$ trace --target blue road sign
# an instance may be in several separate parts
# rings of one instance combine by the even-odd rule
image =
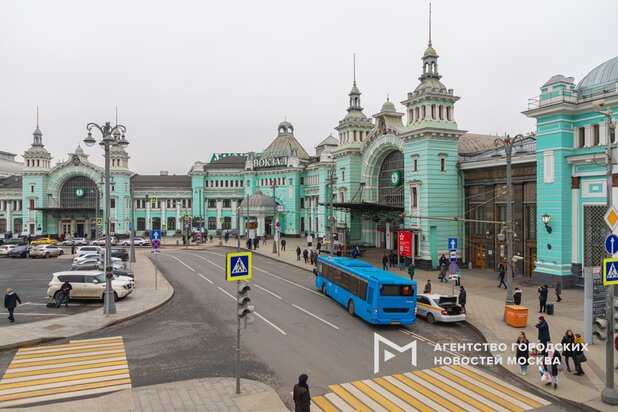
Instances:
[[[451,250],[458,249],[458,238],[448,238],[448,248]]]
[[[160,246],[160,240],[155,240],[157,239],[153,240],[152,239],[151,245],[153,249],[158,249]]]
[[[605,286],[618,284],[618,258],[608,258],[603,260],[603,276],[602,281]]]
[[[457,264],[457,263],[453,263],[455,262],[449,264],[448,271],[452,274],[456,274],[458,272],[459,268]]]
[[[151,240],[161,240],[161,230],[151,230],[150,234]]]
[[[247,280],[252,278],[252,256],[251,252],[238,252],[234,253],[228,253],[226,257],[226,281]]]
[[[615,234],[611,234],[606,237],[605,242],[605,248],[608,254],[614,255],[614,254],[618,252],[618,236],[614,235]]]
[[[455,249],[451,250],[450,251],[450,262],[457,262],[457,250]]]

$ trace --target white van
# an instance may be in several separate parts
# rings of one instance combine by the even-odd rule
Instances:
[[[47,295],[51,298],[56,298],[62,284],[67,281],[71,284],[72,288],[70,295],[71,298],[80,299],[94,299],[103,300],[106,283],[106,278],[104,273],[100,271],[63,271],[54,273],[51,280],[48,285]],[[113,279],[111,283],[114,294],[114,299],[117,300],[125,297],[132,293],[134,288],[134,282],[123,277],[118,279]]]

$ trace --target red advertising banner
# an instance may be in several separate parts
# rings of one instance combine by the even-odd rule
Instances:
[[[410,232],[400,231],[402,232],[398,232],[398,241],[399,255],[410,257],[412,256],[412,233]]]

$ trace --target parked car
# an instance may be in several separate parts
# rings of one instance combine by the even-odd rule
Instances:
[[[13,238],[5,241],[5,245],[13,245],[18,246],[27,245],[28,243],[28,241],[26,239],[22,238]]]
[[[76,255],[73,259],[73,264],[77,264],[82,263],[87,260],[97,260],[102,261],[103,256],[97,253],[84,253],[86,254],[82,254]]]
[[[452,322],[465,321],[466,317],[462,307],[457,304],[457,295],[419,294],[417,297],[417,315],[420,316],[425,317],[428,323],[432,324],[436,322]]]
[[[48,285],[47,295],[51,298],[56,299],[61,286],[66,280],[72,285],[71,298],[80,299],[94,299],[103,300],[104,296],[106,281],[105,274],[100,271],[66,271],[53,273],[51,280]],[[111,282],[115,300],[126,297],[133,292],[133,281],[118,279],[113,279]]]
[[[64,254],[64,251],[60,248],[58,246],[49,244],[42,245],[36,246],[30,251],[30,257],[33,258],[37,257],[42,258],[57,257]]]
[[[97,246],[105,246],[106,242],[106,237],[104,236],[105,237],[101,237],[93,241],[91,244]],[[115,236],[111,236],[111,245],[115,246],[116,245],[118,244],[118,238]]]
[[[91,258],[82,261],[78,263],[73,263],[70,270],[83,270],[87,269],[104,271],[104,263],[102,259],[96,258]],[[118,260],[112,260],[112,268],[116,270],[125,270],[125,265],[122,261]]]
[[[112,248],[111,251],[111,256],[114,257],[122,259],[123,261],[127,261],[129,259],[129,255],[126,249],[124,248]]]
[[[69,271],[103,271],[102,266],[95,263],[84,263],[77,265],[72,265]],[[124,276],[129,278],[134,279],[134,275],[131,271],[124,269],[113,269],[112,273],[116,276]]]
[[[78,246],[89,245],[89,241],[85,238],[74,237],[76,238],[66,239],[61,243],[64,246],[70,246],[74,244],[74,245]]]
[[[43,237],[38,239],[37,239],[30,242],[30,245],[35,246],[42,245],[46,244],[55,245],[58,243],[57,240],[47,237]]]
[[[14,258],[20,257],[21,258],[25,258],[29,257],[30,252],[32,248],[33,247],[28,245],[25,245],[21,246],[17,246],[10,250],[8,254],[9,257]]]
[[[8,245],[4,245],[0,246],[0,257],[7,257],[10,251],[11,250],[18,246],[9,244]]]
[[[96,253],[101,254],[103,249],[101,247],[97,246],[81,246],[76,249],[75,254],[76,256],[87,252],[88,253]]]
[[[147,246],[150,244],[150,240],[149,239],[135,238],[133,240],[133,244],[136,246]],[[132,244],[131,243],[130,239],[127,239],[122,242],[123,247],[124,246],[129,246]]]

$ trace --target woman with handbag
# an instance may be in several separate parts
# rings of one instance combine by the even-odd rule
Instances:
[[[554,389],[557,389],[558,385],[558,374],[560,370],[561,364],[561,356],[558,350],[553,347],[552,346],[545,358],[545,364],[544,369],[549,378],[549,381],[541,380],[545,381],[545,385],[549,385],[553,384]]]
[[[583,352],[583,348],[584,340],[580,334],[575,334],[574,343],[573,358],[575,366],[575,375],[584,375],[583,369],[580,364],[588,360],[587,359]]]
[[[530,352],[529,349],[529,341],[526,336],[525,332],[521,331],[516,342],[517,344],[516,357],[517,363],[520,367],[520,373],[523,375],[527,375]]]
[[[569,362],[569,358],[574,358],[574,351],[573,347],[575,341],[575,337],[571,329],[566,331],[566,332],[561,341],[563,349],[562,355],[564,358],[565,365],[566,363],[567,372],[571,372]]]

